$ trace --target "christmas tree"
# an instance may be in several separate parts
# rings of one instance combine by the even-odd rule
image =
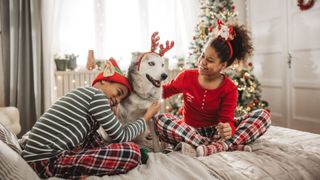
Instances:
[[[191,43],[190,48],[190,56],[186,64],[186,68],[192,68],[196,67],[198,59],[203,51],[205,44],[209,39],[209,37],[213,37],[213,30],[216,25],[217,18],[221,20],[227,24],[233,24],[237,22],[237,15],[233,1],[229,0],[200,0],[200,13],[199,22],[195,29],[195,34]],[[261,99],[261,91],[260,84],[258,80],[252,73],[253,68],[252,63],[250,63],[244,67],[238,65],[234,65],[227,69],[223,72],[232,79],[234,83],[238,86],[238,104],[235,113],[236,117],[243,115],[253,110],[258,109],[265,109],[268,107],[268,103]],[[182,117],[183,109],[183,96],[180,94],[175,100],[170,102],[169,106],[166,107],[166,111],[172,113],[180,118]]]
[[[267,109],[268,105],[266,101],[261,99],[261,90],[260,85],[261,85],[257,78],[253,75],[253,66],[251,62],[245,67],[240,67],[237,65],[232,66],[232,67],[225,70],[225,74],[231,78],[234,83],[238,86],[238,103],[236,108],[235,115],[236,117],[241,116],[250,112],[257,109]]]

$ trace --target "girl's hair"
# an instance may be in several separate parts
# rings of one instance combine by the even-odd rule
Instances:
[[[217,37],[210,41],[209,44],[211,47],[215,49],[222,63],[227,61],[227,66],[230,66],[236,60],[240,60],[238,61],[244,60],[248,57],[252,55],[253,48],[251,39],[249,35],[249,31],[243,25],[239,26],[235,25],[231,27],[233,27],[236,35],[235,36],[233,40],[229,40],[233,50],[233,54],[231,58],[230,55],[230,48],[227,43],[223,38],[219,37]]]

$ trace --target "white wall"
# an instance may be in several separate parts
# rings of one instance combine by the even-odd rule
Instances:
[[[234,0],[234,3],[236,7],[236,11],[238,11],[238,22],[241,26],[242,24],[246,25],[247,23],[247,19],[246,14],[247,16],[246,7],[246,1],[248,0]]]

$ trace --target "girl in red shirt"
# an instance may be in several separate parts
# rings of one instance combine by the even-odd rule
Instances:
[[[221,73],[221,71],[232,64],[236,60],[242,60],[251,55],[253,48],[248,32],[243,26],[226,26],[218,21],[218,29],[215,38],[209,41],[202,55],[199,59],[198,69],[191,69],[183,71],[173,80],[168,83],[163,85],[163,99],[179,93],[183,93],[184,101],[183,119],[178,120],[171,114],[162,114],[156,122],[156,129],[161,139],[176,146],[178,142],[182,152],[194,156],[204,156],[223,151],[240,149],[250,151],[250,147],[245,145],[252,142],[265,133],[271,123],[269,112],[262,109],[256,110],[244,116],[235,118],[234,114],[237,104],[238,94],[237,87],[230,78]]]

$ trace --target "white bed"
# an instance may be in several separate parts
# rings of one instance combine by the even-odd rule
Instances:
[[[100,177],[94,176],[87,177],[90,179],[126,180],[139,179],[167,179],[182,180],[195,179],[199,180],[218,179],[235,179],[239,180],[244,179],[303,179],[312,180],[320,179],[320,135],[275,126],[271,126],[267,133],[254,143],[252,144],[253,152],[242,152],[238,151],[217,153],[206,157],[193,158],[183,155],[178,152],[173,152],[168,154],[156,153],[149,153],[149,159],[146,165],[140,165],[126,174]],[[21,157],[4,143],[0,142],[0,155],[1,161],[0,166],[0,179],[8,179],[11,175],[17,179],[26,179],[26,177],[34,179],[36,175]],[[59,178],[49,178],[53,180]],[[4,163],[6,167],[1,166]]]
[[[183,155],[178,152],[173,152],[166,155],[159,153],[149,153],[150,158],[146,165],[141,165],[128,173],[123,175],[99,177],[92,176],[88,179],[102,179],[121,180],[144,179],[172,179],[177,180],[198,179],[232,179],[243,180],[252,179],[286,179],[291,180],[295,179],[299,180],[303,179],[312,180],[320,179],[320,135],[279,127],[271,126],[268,132],[252,145],[253,152],[241,152],[239,151],[218,153],[207,157],[192,158]]]

